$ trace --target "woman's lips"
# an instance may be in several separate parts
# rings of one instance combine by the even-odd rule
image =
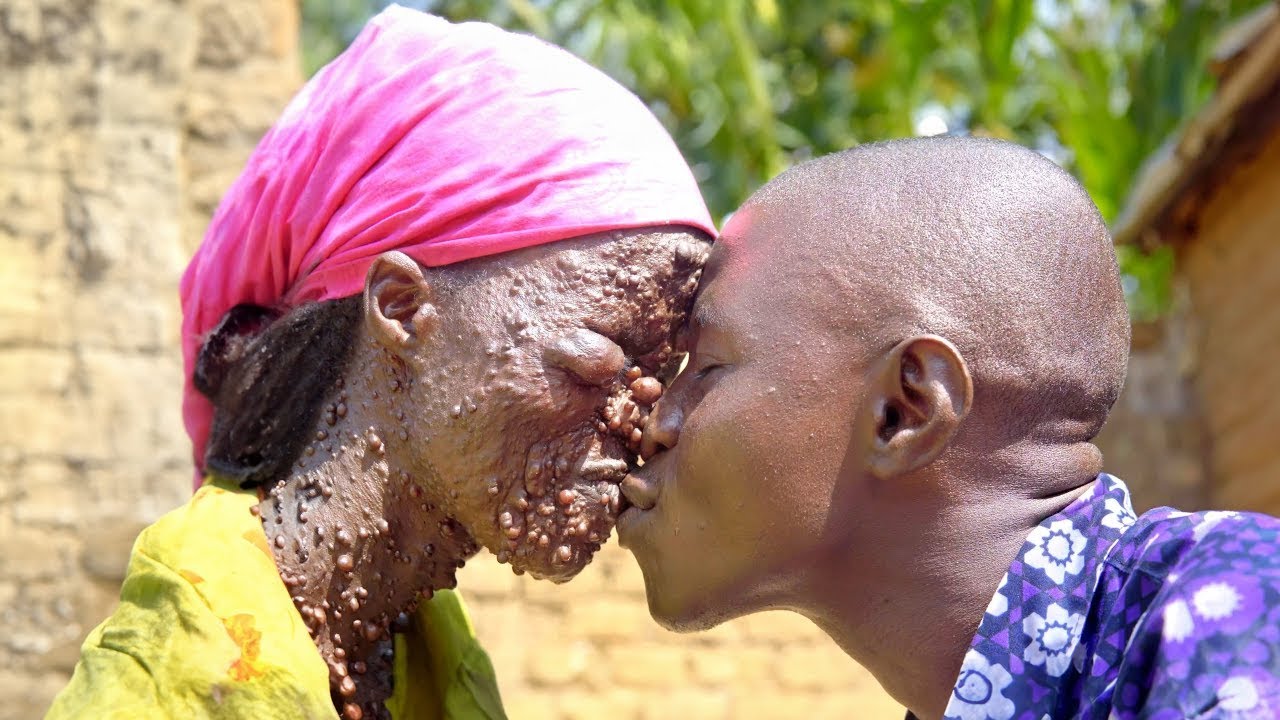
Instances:
[[[578,472],[578,477],[581,481],[619,483],[627,473],[628,465],[625,460],[617,459],[600,459],[583,463]]]

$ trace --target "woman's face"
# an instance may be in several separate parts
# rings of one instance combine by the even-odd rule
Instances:
[[[648,410],[681,357],[675,334],[685,321],[710,244],[701,232],[649,228],[580,238],[434,270],[433,302],[438,316],[437,329],[402,374],[409,382],[402,395],[409,403],[414,478],[437,496],[442,509],[501,560],[537,577],[565,581],[580,571],[610,534],[618,513],[618,485],[635,457]]]

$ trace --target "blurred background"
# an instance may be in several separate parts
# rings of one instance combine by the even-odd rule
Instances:
[[[1280,7],[1255,0],[965,0],[805,0],[420,0],[403,3],[459,20],[480,19],[546,38],[588,59],[636,92],[668,127],[694,168],[714,215],[722,219],[758,186],[796,161],[865,142],[912,135],[976,134],[1015,140],[1038,150],[1079,177],[1113,228],[1135,327],[1129,382],[1100,440],[1111,470],[1131,483],[1137,504],[1280,511],[1280,363],[1280,101]],[[177,281],[213,210],[255,143],[307,76],[340,52],[384,1],[367,0],[0,0],[0,628],[0,717],[38,717],[70,674],[83,636],[113,607],[129,547],[138,531],[189,493],[189,447],[180,421]],[[519,578],[482,555],[459,574],[479,632],[493,656],[511,718],[898,718],[902,712],[822,635],[796,615],[772,613],[745,618],[699,636],[672,636],[648,621],[640,576],[625,553],[610,545],[575,583],[557,589]]]

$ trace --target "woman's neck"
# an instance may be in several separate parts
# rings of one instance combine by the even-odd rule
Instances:
[[[329,670],[330,684],[339,714],[350,719],[386,717],[383,701],[391,694],[392,632],[402,629],[419,601],[438,589],[456,586],[455,572],[478,548],[463,528],[446,517],[419,483],[387,455],[383,433],[399,431],[370,421],[366,403],[349,402],[345,391],[340,390],[334,401],[323,409],[320,424],[288,478],[271,487],[258,509],[282,579]]]

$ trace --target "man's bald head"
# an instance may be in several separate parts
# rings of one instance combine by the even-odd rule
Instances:
[[[1084,442],[1098,433],[1122,386],[1128,356],[1129,323],[1111,239],[1099,214],[1086,192],[1071,176],[1038,154],[1014,144],[973,138],[935,138],[870,144],[801,164],[764,186],[741,210],[742,219],[767,233],[776,251],[743,248],[745,258],[764,251],[779,273],[793,273],[805,279],[794,284],[779,282],[778,301],[851,339],[850,352],[880,353],[907,337],[925,332],[943,336],[958,346],[974,377],[973,423],[1007,432],[981,433],[995,446],[1028,436],[1051,442]],[[726,243],[735,243],[732,224],[726,231]]]

